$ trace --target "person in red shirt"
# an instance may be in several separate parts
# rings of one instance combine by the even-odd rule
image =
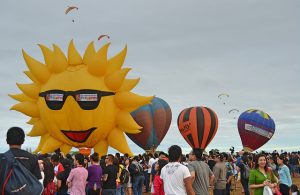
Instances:
[[[153,191],[152,195],[164,195],[163,181],[160,177],[161,170],[167,163],[168,165],[168,161],[167,161],[163,159],[159,159],[155,166],[155,168],[156,174],[154,178],[153,185],[154,193]]]
[[[63,165],[60,163],[59,159],[59,155],[57,154],[53,154],[51,157],[51,161],[54,167],[54,170],[55,178],[58,174],[59,173],[64,171]]]

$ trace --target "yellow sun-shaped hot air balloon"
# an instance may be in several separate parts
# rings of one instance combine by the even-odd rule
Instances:
[[[124,132],[129,133],[138,133],[141,127],[137,124],[131,116],[130,112],[142,106],[151,102],[152,97],[141,96],[130,92],[138,83],[140,79],[127,79],[125,78],[130,69],[128,68],[122,68],[126,55],[127,47],[110,59],[107,58],[107,54],[109,43],[105,45],[96,52],[93,42],[89,44],[82,59],[71,40],[68,50],[68,56],[66,57],[59,47],[54,44],[52,50],[43,45],[39,45],[42,51],[44,57],[45,63],[40,62],[33,58],[23,51],[23,55],[29,70],[24,73],[34,82],[30,84],[16,84],[23,93],[15,95],[9,95],[14,99],[20,102],[10,109],[21,112],[31,117],[28,123],[34,125],[28,136],[40,136],[40,143],[35,151],[43,153],[51,152],[59,148],[65,153],[68,153],[72,147],[85,147],[92,148],[101,155],[106,154],[109,146],[113,147],[122,153],[132,154],[125,137]]]

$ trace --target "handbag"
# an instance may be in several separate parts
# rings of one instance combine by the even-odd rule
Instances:
[[[265,186],[263,191],[263,195],[273,195],[272,189],[268,186]]]

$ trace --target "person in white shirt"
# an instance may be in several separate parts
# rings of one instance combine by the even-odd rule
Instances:
[[[195,195],[195,194],[192,187],[192,178],[188,168],[180,163],[180,160],[182,155],[182,151],[180,147],[176,145],[174,145],[170,147],[168,151],[169,155],[169,162],[166,166],[165,165],[161,171],[161,175],[160,176],[163,181],[165,195]]]
[[[150,158],[148,163],[147,178],[145,178],[145,181],[147,181],[145,185],[146,185],[146,193],[150,191],[148,190],[152,188],[152,179],[153,179],[151,175],[153,163],[154,165],[155,161],[156,163],[158,159],[154,158],[156,157],[150,153],[149,155],[148,153],[149,158]]]

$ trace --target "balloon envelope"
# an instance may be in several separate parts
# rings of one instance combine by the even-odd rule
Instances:
[[[81,147],[83,148],[79,148],[79,153],[84,155],[85,156],[89,156],[91,153],[91,148]]]
[[[238,120],[238,129],[242,142],[245,151],[247,151],[251,152],[259,148],[269,141],[275,132],[275,124],[272,118],[266,113],[262,111],[258,110],[251,109],[246,111],[241,114]]]
[[[218,127],[218,119],[216,113],[209,108],[205,107],[190,107],[192,108],[187,108],[185,109],[179,114],[177,123],[179,131],[187,142],[192,148],[196,148],[204,150],[214,137],[217,131]]]
[[[156,97],[152,100],[152,104],[150,104],[143,106],[131,113],[132,116],[135,120],[142,128],[140,133],[136,134],[126,134],[132,141],[145,150],[150,150],[157,147],[161,142],[165,136],[170,126],[172,117],[170,106],[163,100],[160,98]]]

